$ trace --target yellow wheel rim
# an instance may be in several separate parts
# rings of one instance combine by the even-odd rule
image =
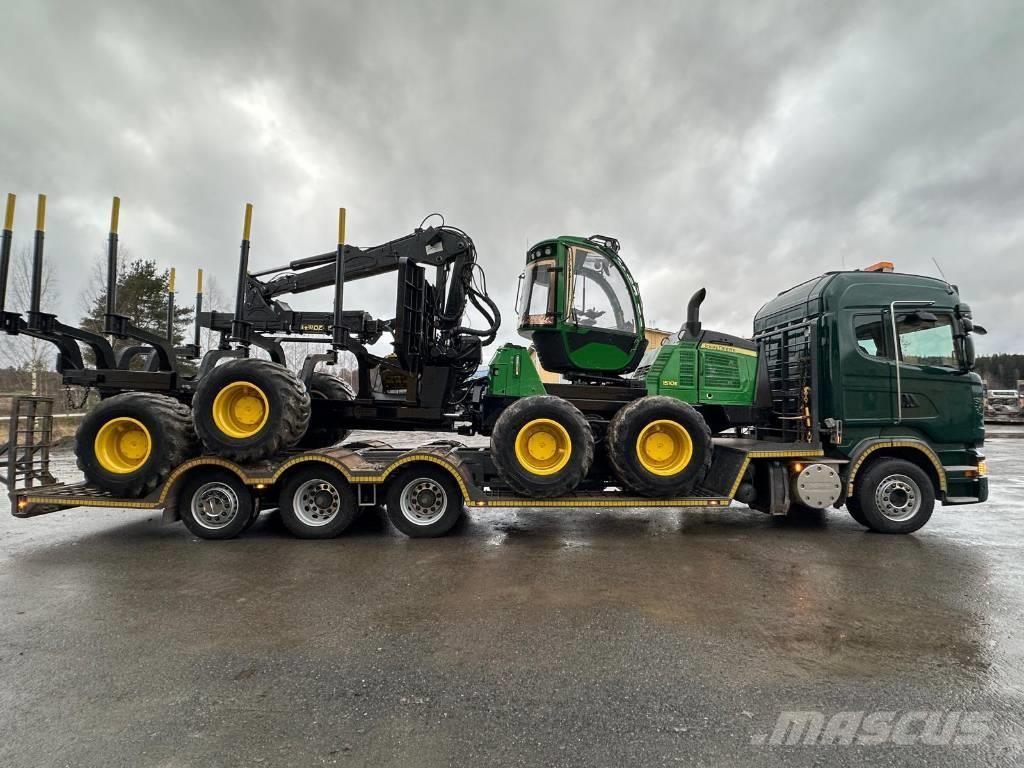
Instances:
[[[535,419],[523,426],[517,434],[515,442],[515,453],[520,465],[531,474],[543,476],[555,474],[567,464],[571,455],[571,439],[566,429],[556,421],[549,419]]]
[[[148,461],[152,451],[152,440],[148,429],[138,420],[128,417],[117,417],[105,423],[98,432],[94,441],[94,453],[100,465],[104,470],[116,474],[126,474],[136,471]]]
[[[688,431],[677,422],[670,420],[656,420],[647,424],[639,434],[636,444],[636,453],[642,467],[653,474],[660,476],[672,476],[683,470],[691,461],[693,453],[693,441]]]
[[[258,386],[246,381],[236,381],[225,386],[217,394],[213,402],[212,415],[215,426],[223,433],[231,438],[242,439],[256,435],[268,421],[270,410],[269,401],[265,394]]]

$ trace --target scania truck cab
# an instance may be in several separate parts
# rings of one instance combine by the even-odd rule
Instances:
[[[961,301],[957,287],[934,277],[895,273],[886,261],[862,271],[831,272],[786,290],[760,308],[754,319],[754,334],[768,365],[774,395],[770,422],[757,430],[759,438],[822,444],[826,455],[842,461],[843,500],[855,518],[883,514],[890,523],[910,523],[930,496],[946,505],[986,501],[988,490],[984,457],[983,384],[974,370],[974,334],[985,330],[973,323],[969,306]]]

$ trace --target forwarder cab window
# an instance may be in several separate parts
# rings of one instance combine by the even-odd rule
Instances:
[[[897,315],[897,328],[899,339],[901,358],[905,363],[924,366],[940,366],[952,368],[958,368],[953,336],[952,317],[948,315],[938,315],[935,320],[921,320],[915,314]]]

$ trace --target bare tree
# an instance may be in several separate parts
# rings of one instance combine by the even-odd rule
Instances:
[[[6,337],[0,348],[0,359],[4,366],[16,370],[24,379],[24,386],[29,386],[33,394],[39,394],[39,380],[41,372],[54,370],[57,349],[48,342],[28,335],[20,334]],[[25,246],[18,249],[12,260],[8,289],[7,308],[11,311],[26,313],[30,307],[32,278],[31,271],[31,250]],[[55,274],[52,261],[44,261],[41,285],[41,310],[56,311],[57,293]]]

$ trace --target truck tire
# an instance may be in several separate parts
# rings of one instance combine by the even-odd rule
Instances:
[[[119,496],[134,498],[144,496],[165,480],[174,467],[198,453],[199,447],[189,407],[168,396],[145,392],[127,392],[104,399],[86,414],[77,430],[75,439],[77,464],[87,481]]]
[[[616,476],[628,488],[644,496],[660,498],[676,497],[692,491],[703,479],[711,464],[713,449],[711,431],[702,416],[689,404],[668,396],[646,396],[633,401],[618,411],[610,422],[607,438],[608,457]]]
[[[882,533],[910,533],[919,529],[929,521],[934,507],[935,490],[931,479],[926,472],[914,463],[902,459],[884,458],[871,463],[855,484],[855,508],[859,508],[870,530]]]
[[[865,527],[870,527],[867,522],[855,494],[846,498],[845,506],[847,511],[856,522]]]
[[[216,367],[199,381],[193,400],[192,411],[196,430],[205,447],[214,454],[237,461],[253,461],[269,457],[294,446],[307,430],[310,418],[310,396],[302,382],[285,366],[265,360],[255,359],[234,359]]]
[[[349,384],[336,376],[327,373],[313,372],[308,390],[311,399],[320,399],[350,401],[355,398],[355,393]],[[351,430],[339,425],[327,423],[311,423],[306,432],[298,443],[298,447],[309,449],[315,449],[329,447],[336,445],[345,439]]]
[[[552,498],[571,493],[588,474],[594,459],[594,435],[582,413],[568,401],[552,395],[522,397],[504,410],[497,418],[490,439],[491,455],[502,478],[516,494],[533,498]]]
[[[251,490],[234,474],[225,470],[203,468],[192,472],[186,479],[179,498],[178,510],[181,520],[192,534],[203,539],[222,540],[236,537],[248,527],[255,514],[255,502]]]
[[[357,505],[355,493],[343,475],[334,468],[318,462],[310,462],[308,466],[302,467],[288,477],[281,490],[279,507],[281,520],[290,532],[298,538],[309,539],[324,539],[336,537],[345,531],[356,517]]]
[[[390,521],[399,531],[412,538],[424,538],[444,536],[461,519],[465,511],[465,500],[459,485],[448,471],[436,466],[424,463],[411,466],[399,472],[388,484],[386,491],[386,512]]]

